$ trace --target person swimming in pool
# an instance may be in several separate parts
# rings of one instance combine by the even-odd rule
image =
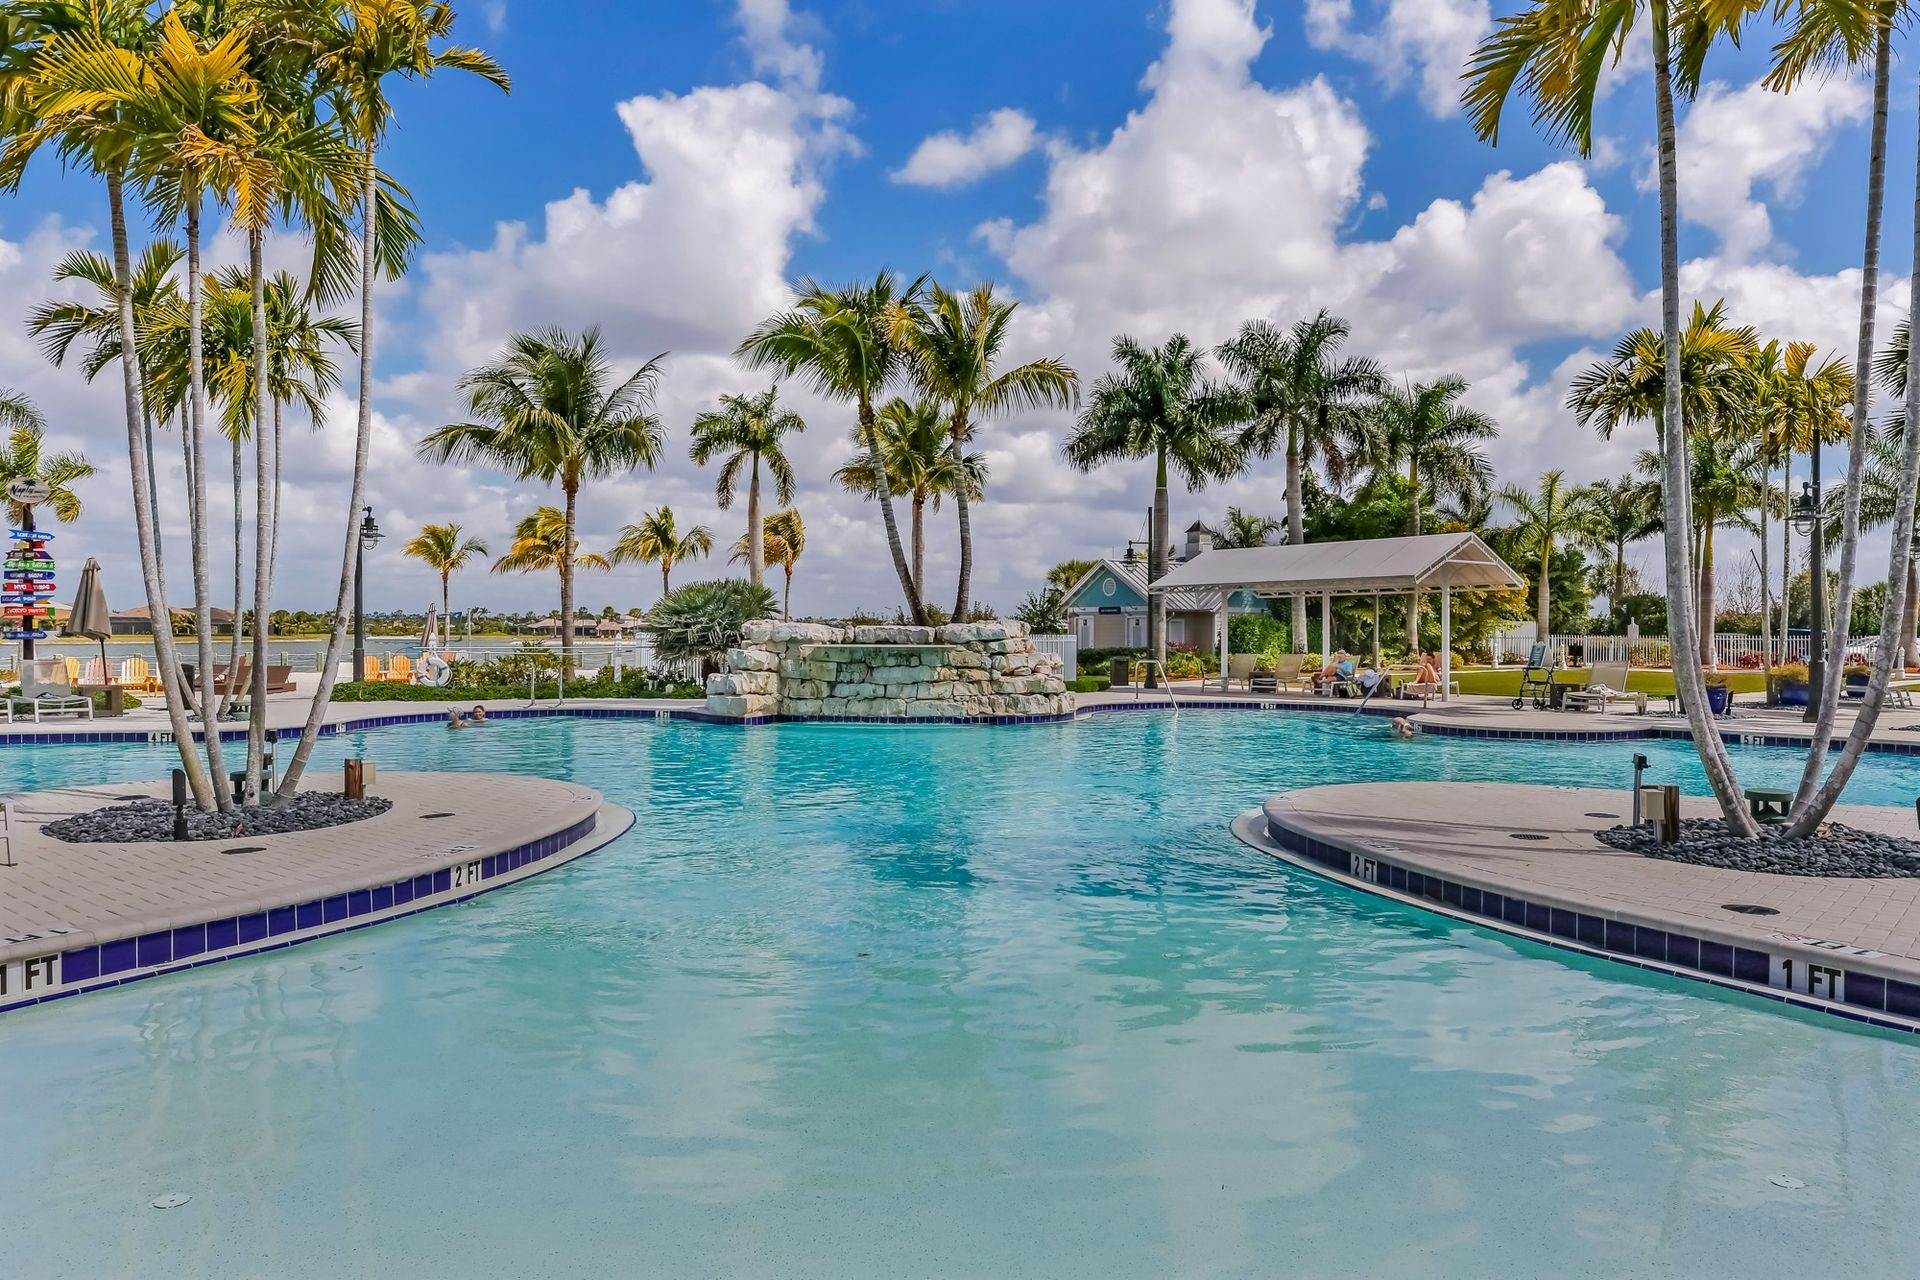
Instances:
[[[1411,739],[1417,736],[1418,730],[1407,717],[1396,717],[1391,724],[1391,731],[1397,739],[1406,740]]]
[[[468,718],[471,723],[476,724],[486,723],[488,718],[486,710],[483,705],[476,704],[472,710]]]

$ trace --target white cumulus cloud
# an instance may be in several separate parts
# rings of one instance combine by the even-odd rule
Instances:
[[[1017,162],[1039,145],[1035,121],[1024,112],[1006,107],[992,112],[967,135],[946,131],[930,135],[919,144],[903,167],[892,174],[894,182],[945,189],[967,185]]]
[[[1476,44],[1491,26],[1488,0],[1362,0],[1370,22],[1356,19],[1355,0],[1306,0],[1305,22],[1308,39],[1315,48],[1339,51],[1370,65],[1391,89],[1417,79],[1420,99],[1430,113],[1444,118],[1458,110],[1461,74]]]

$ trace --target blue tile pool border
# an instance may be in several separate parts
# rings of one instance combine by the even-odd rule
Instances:
[[[1520,895],[1480,888],[1406,866],[1377,850],[1361,853],[1296,830],[1256,809],[1233,823],[1234,834],[1255,848],[1348,888],[1563,951],[1687,979],[1885,1030],[1920,1036],[1920,984],[1846,967],[1844,952],[1832,955],[1832,968],[1842,977],[1839,1000],[1822,999],[1770,985],[1773,954],[1756,948],[1530,900]]]
[[[335,895],[66,950],[35,959],[42,962],[57,955],[57,970],[43,977],[60,988],[40,995],[9,997],[0,978],[0,1013],[162,975],[272,951],[412,916],[505,888],[598,851],[630,829],[635,819],[630,811],[609,803],[578,823],[512,848],[448,867],[385,881]],[[24,973],[20,962],[13,962],[10,973]]]

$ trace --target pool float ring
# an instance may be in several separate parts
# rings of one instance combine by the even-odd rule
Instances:
[[[449,664],[435,654],[430,653],[423,656],[417,665],[417,683],[433,687],[444,687],[450,682],[452,673]]]

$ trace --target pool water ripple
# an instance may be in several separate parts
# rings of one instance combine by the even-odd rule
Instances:
[[[0,1192],[0,1255],[19,1276],[652,1274],[682,1276],[1522,1276],[1911,1274],[1905,1210],[1920,1196],[1920,1052],[1907,1042],[1518,941],[1334,887],[1238,845],[1225,822],[1275,789],[1372,777],[1625,784],[1635,749],[1654,758],[1653,778],[1703,790],[1685,745],[1391,741],[1381,723],[1341,717],[1155,714],[991,730],[783,726],[746,732],[672,723],[542,720],[452,735],[435,726],[386,729],[324,744],[316,770],[363,751],[388,768],[473,769],[572,777],[636,811],[634,831],[593,857],[466,905],[330,940],[11,1014],[0,1020],[0,1143],[13,1173]],[[161,749],[51,747],[0,754],[11,788],[148,778],[167,767]],[[1849,799],[1909,805],[1920,769],[1894,757],[1868,758]],[[1743,750],[1746,781],[1791,782],[1793,752]],[[173,1190],[194,1199],[163,1214],[148,1205]]]

